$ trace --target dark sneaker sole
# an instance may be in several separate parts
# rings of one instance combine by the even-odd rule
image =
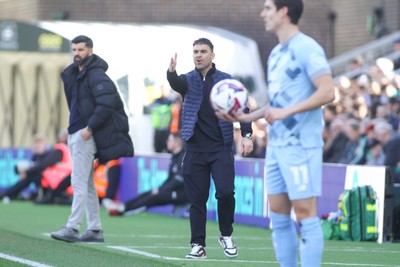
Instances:
[[[78,242],[81,240],[77,237],[68,237],[55,235],[51,235],[52,238],[58,240],[67,242],[72,243]]]
[[[234,254],[230,254],[224,251],[225,256],[232,258],[233,258],[238,256],[238,253]]]
[[[104,239],[79,239],[80,242],[93,242],[100,243],[104,243]]]
[[[206,256],[200,256],[202,257],[188,254],[187,256],[186,254],[186,258],[191,259],[205,259],[208,257]]]

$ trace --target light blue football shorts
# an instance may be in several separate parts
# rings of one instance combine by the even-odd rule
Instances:
[[[304,148],[300,146],[284,146],[280,147],[268,146],[265,164],[267,194],[274,195],[284,193],[288,193],[289,199],[294,200],[304,199],[312,197],[317,197],[321,195],[322,185],[322,148]]]

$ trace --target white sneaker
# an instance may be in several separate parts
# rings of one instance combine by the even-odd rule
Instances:
[[[123,203],[116,201],[113,200],[108,198],[104,198],[102,201],[102,206],[109,211],[112,210],[117,211],[121,213],[123,213],[125,210],[125,205]]]
[[[231,236],[220,236],[218,240],[220,244],[224,250],[224,254],[228,257],[237,257],[238,255],[237,249],[235,245]]]
[[[186,258],[195,259],[206,259],[206,252],[204,247],[198,244],[194,244],[196,243],[192,244],[192,248],[190,253],[186,255]]]
[[[2,203],[5,204],[9,204],[11,201],[10,197],[6,196],[5,195],[2,199]]]

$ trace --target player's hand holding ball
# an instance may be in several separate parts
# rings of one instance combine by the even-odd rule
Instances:
[[[240,82],[234,79],[224,79],[214,85],[210,93],[210,101],[212,106],[216,113],[217,117],[229,121],[236,121],[240,120],[240,115],[243,114],[244,109],[247,107],[248,98],[248,94],[247,90],[244,85]]]

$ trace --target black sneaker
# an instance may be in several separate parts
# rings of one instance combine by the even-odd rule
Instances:
[[[206,252],[204,247],[198,244],[194,243],[193,245],[192,243],[192,248],[189,254],[186,255],[186,258],[195,259],[206,259]]]

